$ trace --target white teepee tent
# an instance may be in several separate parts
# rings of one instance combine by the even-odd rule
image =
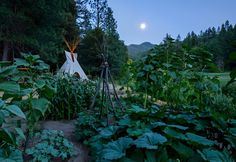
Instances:
[[[61,68],[58,73],[61,74],[61,73],[64,74],[68,74],[70,75],[77,74],[79,75],[81,79],[85,79],[86,80],[88,79],[86,75],[80,65],[77,60],[77,53],[73,53],[66,51],[65,50],[66,60],[66,61]]]
[[[87,76],[86,75],[78,62],[77,57],[77,53],[73,53],[77,46],[79,42],[79,39],[76,39],[70,42],[70,44],[64,37],[64,40],[66,44],[70,51],[71,52],[65,51],[66,59],[66,61],[61,68],[58,73],[61,74],[67,74],[71,75],[75,74],[79,75],[80,79],[87,80],[88,80]]]

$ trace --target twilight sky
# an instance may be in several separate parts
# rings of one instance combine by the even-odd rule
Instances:
[[[236,24],[236,0],[108,0],[108,5],[112,8],[114,12],[114,16],[117,21],[118,27],[118,31],[120,35],[121,40],[124,40],[126,45],[133,44],[139,44],[143,42],[148,41],[156,44],[161,42],[168,32],[174,39],[179,33],[182,39],[184,38],[188,32],[194,31],[195,33],[199,34],[202,29],[203,31],[209,27],[218,27],[227,20],[229,20],[231,24]],[[147,24],[147,28],[144,30],[140,30],[139,25],[144,22]]]

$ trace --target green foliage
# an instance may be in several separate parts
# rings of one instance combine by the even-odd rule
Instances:
[[[37,142],[33,141],[36,143],[35,146],[32,147],[26,150],[26,153],[32,157],[32,161],[43,161],[47,162],[52,161],[52,160],[58,158],[56,159],[66,160],[72,156],[73,156],[73,144],[68,141],[68,140],[64,138],[64,135],[62,131],[52,130],[44,130],[40,133],[36,133],[34,137],[34,138]]]
[[[94,115],[84,112],[80,112],[78,115],[78,117],[76,123],[76,130],[75,134],[77,139],[80,141],[85,141],[89,138],[97,134],[98,132],[97,128],[101,127],[102,125],[102,124],[99,120],[99,116],[98,118],[97,114],[92,114]]]
[[[125,151],[133,142],[134,141],[130,138],[123,137],[113,142],[110,142],[104,146],[104,150],[103,148],[102,153],[104,159],[111,160],[120,159],[120,158],[125,156],[126,155]]]
[[[196,71],[192,68],[191,64],[187,63],[188,68],[180,70],[178,69],[179,65],[171,63],[171,56],[169,56],[169,63],[162,62],[162,56],[158,53],[152,53],[144,58],[139,62],[135,62],[132,68],[133,73],[132,77],[130,81],[136,83],[132,90],[138,94],[143,101],[143,105],[145,106],[158,100],[165,101],[167,105],[169,105],[176,109],[180,109],[194,107],[198,107],[202,109],[209,109],[212,111],[225,113],[227,117],[230,115],[234,116],[235,112],[235,106],[233,103],[233,98],[227,96],[222,92],[219,80],[209,77],[203,73]]]
[[[22,151],[19,150],[12,147],[8,147],[10,148],[3,150],[4,149],[0,148],[0,161],[5,162],[23,162],[23,158]]]
[[[28,134],[25,135],[21,127],[21,123],[22,119],[26,119],[27,123],[27,133],[32,132],[37,121],[44,116],[47,109],[48,109],[49,101],[45,98],[40,96],[40,92],[44,91],[46,93],[51,92],[53,89],[43,90],[47,87],[46,80],[44,75],[47,70],[48,72],[48,66],[44,62],[39,59],[39,56],[35,55],[27,54],[23,54],[24,59],[17,59],[15,63],[10,66],[4,66],[0,67],[0,90],[2,94],[0,102],[0,121],[1,143],[1,158],[8,159],[12,159],[16,161],[22,161],[22,153],[18,149],[19,145],[23,142],[27,141]],[[9,124],[7,121],[19,123],[15,127],[11,124],[10,127],[3,124]],[[19,71],[18,68],[23,68],[27,71]]]
[[[0,144],[2,148],[9,148],[9,146],[14,146],[15,148],[18,144],[17,138],[16,137],[20,135],[23,138],[21,139],[25,139],[25,137],[20,128],[16,128],[12,130],[12,129],[3,126],[7,123],[7,119],[12,118],[15,116],[16,118],[16,116],[22,119],[26,119],[26,117],[25,115],[20,108],[16,105],[10,105],[6,104],[3,100],[0,100],[0,137],[1,141]]]
[[[4,51],[7,55],[8,60],[13,57],[14,52],[18,57],[20,52],[30,51],[39,54],[43,59],[51,64],[56,64],[60,59],[60,55],[63,51],[63,41],[62,36],[72,29],[77,28],[76,23],[76,3],[72,0],[65,1],[59,0],[45,1],[47,0],[31,1],[25,1],[23,2],[19,0],[13,1],[3,0],[5,1],[1,1],[0,11],[0,36],[1,34],[0,40]]]
[[[95,83],[91,81],[77,79],[79,78],[72,76],[67,76],[63,77],[59,76],[55,77],[53,82],[51,83],[52,87],[55,87],[56,92],[51,101],[53,103],[51,106],[50,113],[47,118],[54,119],[71,119],[75,118],[78,113],[89,108],[90,105],[92,100],[92,96],[94,95],[95,91]]]
[[[213,113],[201,109],[178,111],[180,112],[168,108],[154,106],[146,109],[137,106],[133,106],[117,119],[114,125],[105,127],[101,125],[88,124],[93,126],[93,135],[89,134],[83,134],[83,138],[89,138],[86,144],[90,147],[93,160],[100,161],[149,161],[147,160],[157,161],[157,159],[163,159],[159,161],[175,160],[186,161],[209,161],[213,160],[218,161],[232,161],[236,158],[234,154],[236,150],[234,129],[236,125],[234,120],[226,120]],[[86,115],[86,123],[89,123],[89,119],[93,118],[93,114],[80,114],[81,122]],[[136,134],[130,132],[130,130],[143,130]],[[85,131],[91,128],[83,126],[81,130]],[[101,126],[99,128],[95,126]]]

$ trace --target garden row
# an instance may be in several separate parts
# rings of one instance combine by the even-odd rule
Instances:
[[[0,74],[0,89],[2,93],[0,105],[0,161],[8,160],[15,161],[51,161],[66,160],[73,155],[73,146],[68,140],[64,138],[63,133],[59,131],[45,130],[37,133],[36,126],[39,121],[47,119],[56,120],[65,119],[69,120],[77,118],[75,136],[90,149],[90,156],[92,161],[122,161],[129,162],[148,161],[152,162],[159,161],[235,161],[236,149],[236,91],[231,86],[235,80],[235,71],[231,72],[231,80],[226,86],[222,88],[218,79],[207,76],[191,68],[190,64],[181,70],[177,70],[174,64],[159,62],[158,55],[154,54],[149,55],[141,61],[129,65],[129,76],[125,82],[127,92],[127,96],[121,98],[125,111],[117,108],[115,114],[109,112],[109,104],[103,107],[108,107],[107,111],[101,111],[102,106],[99,97],[95,108],[90,110],[91,99],[95,92],[95,82],[89,81],[82,81],[72,76],[54,76],[49,73],[48,67],[37,55],[23,54],[24,59],[16,59],[13,65],[1,65]],[[9,122],[15,122],[14,127],[8,127]],[[34,145],[28,139],[33,139]],[[27,127],[22,126],[26,123]]]

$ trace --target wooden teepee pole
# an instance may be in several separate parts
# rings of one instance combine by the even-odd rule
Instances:
[[[79,43],[79,38],[74,40],[75,41],[71,41],[70,44],[65,38],[65,36],[63,39],[64,41],[71,53],[72,60],[74,63],[74,52],[76,48]]]

